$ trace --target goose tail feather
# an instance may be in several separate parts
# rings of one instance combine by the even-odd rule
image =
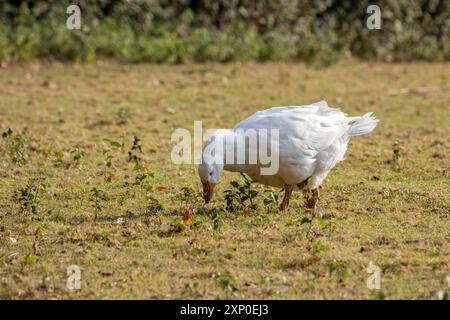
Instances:
[[[373,112],[369,112],[364,115],[360,117],[354,117],[350,118],[350,123],[349,135],[350,137],[354,136],[358,136],[367,134],[374,130],[374,129],[377,125],[379,120],[375,118],[377,117],[371,116]]]

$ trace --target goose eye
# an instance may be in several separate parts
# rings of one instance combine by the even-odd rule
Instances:
[[[213,174],[213,172],[209,172],[209,175],[212,176]]]

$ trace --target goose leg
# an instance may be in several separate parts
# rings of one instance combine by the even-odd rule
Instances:
[[[286,185],[285,190],[285,192],[283,200],[279,208],[280,208],[281,211],[285,211],[289,209],[289,202],[291,194],[294,188],[294,185]]]
[[[315,188],[311,190],[312,194],[311,196],[307,196],[305,203],[306,207],[313,209],[315,208],[317,201],[319,197],[319,188]]]

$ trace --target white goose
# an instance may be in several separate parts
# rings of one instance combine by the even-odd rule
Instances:
[[[302,188],[308,183],[313,196],[306,199],[306,205],[311,208],[315,207],[319,194],[319,187],[333,167],[339,162],[343,160],[350,137],[368,134],[376,127],[378,121],[370,112],[360,117],[349,117],[338,109],[331,108],[324,100],[311,105],[282,107],[276,107],[258,112],[237,124],[232,130],[221,130],[211,136],[205,144],[203,151],[203,160],[207,158],[205,148],[219,136],[237,139],[244,129],[265,130],[279,129],[279,142],[278,154],[279,168],[276,173],[269,175],[262,175],[260,169],[265,166],[260,163],[254,164],[230,164],[225,161],[204,161],[199,166],[199,175],[203,185],[204,198],[207,203],[211,200],[214,188],[223,170],[246,173],[254,180],[268,186],[283,188],[285,193],[280,209],[286,211],[289,207],[289,201],[292,191]],[[250,144],[246,144],[246,156],[252,152],[256,152]]]

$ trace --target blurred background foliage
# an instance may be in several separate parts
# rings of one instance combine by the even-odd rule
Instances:
[[[134,62],[156,62],[179,63],[188,62],[252,60],[299,60],[321,65],[331,64],[341,57],[348,56],[387,61],[407,61],[411,60],[448,61],[450,56],[450,0],[389,0],[381,1],[321,0],[210,0],[50,0],[46,1],[30,0],[3,0],[0,4],[0,60],[22,60],[32,58],[53,58],[67,60],[91,61],[101,57],[112,57]],[[81,30],[70,30],[66,29],[67,7],[71,4],[78,4],[82,10]],[[381,8],[382,20],[381,30],[369,30],[366,26],[367,15],[366,10],[370,4],[376,4]]]

